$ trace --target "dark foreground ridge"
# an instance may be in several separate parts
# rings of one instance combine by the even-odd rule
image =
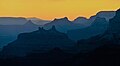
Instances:
[[[28,54],[32,52],[37,52],[37,51],[41,52],[45,52],[52,49],[56,47],[60,48],[66,51],[72,50],[71,49],[73,46],[74,48],[75,42],[69,39],[66,34],[60,32],[59,33],[56,29],[54,25],[52,28],[48,30],[44,30],[44,29],[39,27],[39,30],[29,33],[23,33],[19,35],[18,36],[17,40],[14,41],[10,43],[6,46],[4,47],[2,52],[3,56],[9,57],[10,56],[14,56],[12,57],[17,56],[26,56],[26,54]]]

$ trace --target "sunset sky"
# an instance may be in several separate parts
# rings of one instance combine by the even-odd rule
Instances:
[[[0,0],[0,16],[2,17],[6,17],[10,16],[15,17],[15,16],[20,17],[38,17],[38,18],[50,20],[55,18],[59,18],[67,16],[68,18],[72,20],[77,17],[80,16],[84,16],[89,18],[90,16],[95,14],[99,11],[114,10],[118,10],[116,9],[120,8],[120,0]]]

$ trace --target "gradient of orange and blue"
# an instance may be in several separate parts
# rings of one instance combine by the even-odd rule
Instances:
[[[71,20],[79,16],[91,17],[89,16],[93,15],[99,11],[108,10],[115,10],[119,8],[120,8],[120,0],[0,0],[0,16],[6,16],[4,17],[8,16],[12,16],[27,17],[36,17],[44,19],[46,19],[50,20],[56,17],[57,18],[63,17],[66,16],[70,18],[68,19],[72,19]]]

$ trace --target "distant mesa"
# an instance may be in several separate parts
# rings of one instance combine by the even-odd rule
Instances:
[[[68,21],[69,23],[69,19],[66,17],[62,18],[56,18],[52,21],[57,21],[55,20],[59,21],[58,20],[64,21]]]
[[[112,18],[114,17],[116,12],[114,11],[101,11],[96,14],[97,15],[92,16],[88,19],[85,17],[78,17],[73,21],[72,22],[77,24],[84,25],[86,27],[91,26],[89,25],[93,25],[92,24],[96,18],[101,17],[99,18],[104,18],[108,21],[107,22]]]
[[[112,18],[114,17],[116,12],[114,11],[102,11],[97,13],[98,17],[102,17],[106,19],[107,21]]]
[[[52,22],[49,20],[43,20],[38,18],[32,17],[34,18],[27,18],[27,20],[31,20],[34,24],[43,26],[44,25],[47,23]]]
[[[91,24],[90,23],[92,22],[88,21],[90,20],[85,17],[77,17],[73,22],[73,23],[80,24],[86,26],[90,26]]]
[[[65,22],[65,25],[68,21],[68,23],[72,22],[66,17],[62,18],[56,18],[52,21],[50,22],[52,23],[56,23],[56,24],[60,23],[64,25]],[[49,24],[49,23],[48,22],[48,24]]]
[[[39,25],[43,25],[50,22],[49,20],[44,20],[37,18],[31,18],[17,17],[0,17],[0,25],[24,25],[27,21],[31,20],[34,24]]]
[[[31,20],[29,20],[23,25],[28,26],[38,26],[31,21]]]
[[[22,17],[0,17],[0,25],[22,25],[26,23],[27,21],[27,19]]]
[[[82,22],[89,20],[85,17],[78,17],[75,19],[74,20],[75,23],[79,23],[79,21]]]
[[[113,18],[115,16],[116,12],[114,11],[101,11],[99,12],[95,15],[90,17],[90,21],[94,21],[96,17],[98,17],[105,18],[108,22],[109,20],[109,19]]]

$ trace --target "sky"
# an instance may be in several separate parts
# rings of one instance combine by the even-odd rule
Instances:
[[[83,16],[89,18],[91,16],[96,14],[97,12],[102,11],[117,10],[119,7],[120,9],[120,0],[0,0],[0,16],[3,17],[11,17],[9,16],[14,17],[35,17],[43,19],[51,20],[55,18],[58,18],[67,17],[71,20],[72,20],[79,16]]]

